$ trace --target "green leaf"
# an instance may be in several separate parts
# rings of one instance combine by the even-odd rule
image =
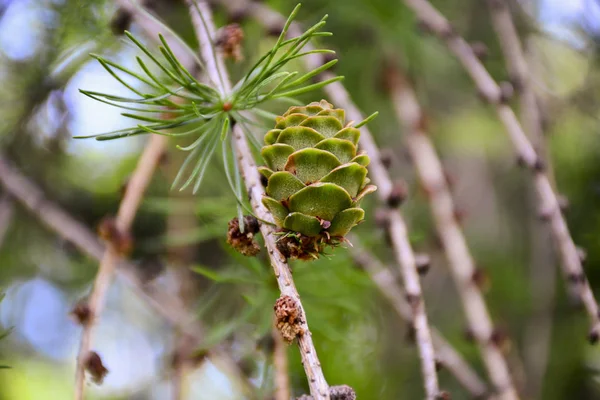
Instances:
[[[324,150],[330,152],[336,156],[341,163],[346,163],[356,156],[356,147],[353,143],[349,141],[344,139],[334,138],[328,138],[316,144],[315,148]]]
[[[344,139],[349,141],[356,145],[358,144],[360,136],[360,131],[357,129],[353,127],[346,127],[334,135],[335,138]]]
[[[293,174],[306,185],[317,182],[326,175],[341,164],[339,160],[331,153],[323,150],[312,148],[305,148],[290,155],[284,169]]]
[[[288,215],[284,220],[283,227],[291,231],[298,232],[308,236],[316,236],[322,231],[322,227],[318,219],[315,217],[307,215],[297,212],[293,212]]]
[[[343,210],[349,208],[352,204],[352,200],[346,191],[335,184],[329,183],[320,183],[306,187],[290,197],[289,208],[291,212],[299,212],[308,215],[314,216],[331,222],[335,216]]]
[[[325,138],[322,134],[311,128],[307,127],[292,126],[284,129],[279,135],[276,143],[290,145],[293,149],[298,150],[314,146]]]
[[[266,190],[267,195],[278,201],[284,200],[305,187],[301,180],[292,174],[286,171],[279,171],[281,172],[276,172],[269,178]]]
[[[356,163],[348,163],[350,164],[345,164],[335,169],[321,179],[322,182],[331,182],[345,189],[351,197],[355,198],[362,187],[367,174],[367,168]]]
[[[344,236],[360,221],[364,219],[364,210],[360,208],[350,208],[340,212],[331,222],[331,226],[327,229],[332,236]]]
[[[292,127],[300,125],[308,117],[303,114],[290,114],[284,117],[278,117],[276,120],[276,124],[275,129],[284,129],[288,127]]]
[[[288,209],[279,202],[272,198],[265,196],[262,200],[263,205],[268,209],[273,216],[275,221],[278,226],[282,226],[285,219],[289,213]]]
[[[329,116],[314,116],[306,119],[299,125],[311,128],[315,130],[327,138],[333,137],[336,134],[343,128],[341,123],[338,118]]]
[[[281,171],[283,170],[289,156],[295,151],[293,147],[287,144],[276,143],[272,145],[263,147],[260,153],[271,170],[276,171]]]

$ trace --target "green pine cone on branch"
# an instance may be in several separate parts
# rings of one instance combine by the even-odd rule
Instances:
[[[279,242],[283,254],[291,258],[309,259],[318,258],[327,245],[334,247],[345,241],[345,236],[350,230],[364,219],[364,211],[360,206],[361,200],[368,194],[377,190],[367,177],[368,156],[358,152],[357,148],[360,132],[357,128],[345,123],[345,110],[335,108],[323,99],[303,107],[292,107],[284,114],[276,119],[276,127],[267,132],[264,139],[266,145],[260,151],[268,167],[260,167],[260,172],[267,178],[266,195],[263,199],[263,203],[273,215],[276,224],[284,233]]]

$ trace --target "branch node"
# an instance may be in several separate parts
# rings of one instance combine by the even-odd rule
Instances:
[[[393,185],[389,195],[387,199],[387,205],[391,208],[396,208],[400,206],[408,196],[408,188],[407,183],[403,180],[397,180]]]

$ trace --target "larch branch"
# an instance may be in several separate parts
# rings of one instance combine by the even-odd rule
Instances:
[[[447,258],[449,267],[459,294],[468,323],[469,329],[478,345],[490,378],[500,399],[517,399],[518,395],[513,383],[508,365],[498,345],[493,339],[494,327],[482,294],[475,279],[476,267],[465,238],[455,216],[455,205],[448,186],[441,162],[433,145],[423,128],[424,116],[416,97],[408,82],[399,73],[391,72],[392,79],[390,79],[392,97],[397,117],[405,129],[407,146],[420,181],[428,196],[435,224]]]
[[[86,362],[92,349],[93,335],[93,330],[100,317],[108,289],[112,281],[120,256],[118,250],[113,243],[109,242],[103,256],[90,294],[86,302],[91,318],[83,324],[81,342],[77,359],[75,382],[75,399],[80,400],[84,399]],[[166,143],[166,138],[162,136],[151,136],[129,181],[115,220],[116,230],[122,233],[129,233],[134,218],[145,191],[154,173],[157,164],[162,156]]]
[[[99,240],[97,235],[86,226],[77,220],[58,205],[49,200],[41,189],[25,176],[18,171],[7,159],[0,155],[0,184],[12,198],[20,203],[41,221],[45,225],[61,237],[74,245],[83,253],[93,259],[100,261],[106,250],[106,246]],[[140,277],[137,266],[120,258],[116,274],[124,281],[151,307],[168,323],[198,341],[204,336],[203,329],[194,316],[189,313],[183,305],[178,297],[171,294],[152,282],[146,282]],[[234,360],[226,353],[217,349],[211,349],[208,355],[214,363],[237,379],[246,393],[251,393],[251,387],[247,380],[243,378],[242,374]]]
[[[322,370],[307,322],[307,317],[301,302],[299,294],[295,286],[290,268],[285,257],[281,254],[276,245],[277,237],[272,225],[262,223],[260,228],[275,276],[282,296],[289,296],[294,300],[300,310],[302,317],[300,328],[304,334],[298,335],[298,343],[311,394],[315,400],[330,400],[329,387]],[[221,56],[217,54],[214,45],[214,34],[216,30],[213,23],[209,6],[205,1],[188,0],[190,12],[199,42],[205,44],[200,51],[205,64],[205,73],[214,83],[218,85],[221,93],[227,95],[231,89],[231,84]],[[240,171],[249,196],[252,208],[257,218],[270,222],[274,221],[272,216],[262,203],[264,192],[259,173],[255,163],[246,137],[240,126],[236,125],[233,130],[232,138]]]
[[[386,267],[371,253],[361,245],[358,237],[354,235],[348,238],[353,243],[353,247],[349,248],[350,253],[357,264],[366,271],[370,278],[382,294],[390,303],[400,318],[411,324],[412,320],[412,311],[405,293],[397,282],[396,278],[390,269]],[[435,327],[431,327],[431,333],[436,359],[443,367],[450,371],[461,385],[475,398],[484,398],[488,393],[488,388],[484,382],[458,352],[442,335]]]
[[[534,186],[538,196],[541,207],[549,223],[560,256],[563,276],[570,288],[572,293],[576,293],[586,309],[590,324],[589,340],[596,343],[600,337],[600,320],[598,304],[592,291],[584,271],[579,254],[561,210],[560,203],[548,176],[543,162],[525,133],[514,112],[502,97],[500,88],[474,53],[471,47],[454,29],[447,19],[426,0],[404,0],[405,4],[414,11],[417,16],[428,29],[445,42],[449,49],[458,59],[473,80],[480,93],[489,103],[493,105],[513,145],[521,163],[532,170]]]
[[[391,208],[388,213],[389,231],[392,241],[395,255],[401,270],[408,295],[411,299],[413,317],[412,321],[415,329],[426,393],[428,399],[434,399],[440,393],[435,364],[435,357],[419,277],[416,266],[414,254],[408,237],[406,225],[399,211]],[[380,153],[368,129],[364,125],[361,129],[361,135],[359,146],[369,154],[371,161],[369,168],[370,175],[378,188],[377,192],[381,201],[386,204],[392,193],[393,184],[385,167],[381,161]],[[327,85],[324,89],[335,105],[344,109],[349,119],[358,122],[364,119],[357,107],[353,104],[343,85],[337,82]],[[279,13],[262,4],[249,2],[246,6],[249,13],[258,21],[268,27],[282,26],[284,19]],[[302,58],[308,70],[320,67],[325,61],[321,54],[312,54]],[[292,23],[288,32],[288,37],[295,37],[301,35],[302,31],[297,23]],[[335,77],[331,72],[323,72],[318,79],[325,80]],[[309,43],[306,47],[307,51],[313,50]]]

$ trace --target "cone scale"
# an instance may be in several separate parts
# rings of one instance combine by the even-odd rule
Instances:
[[[276,119],[275,128],[267,132],[264,137],[265,145],[260,152],[267,165],[258,169],[267,178],[266,195],[263,199],[263,203],[273,215],[275,222],[287,239],[282,244],[284,254],[290,257],[305,259],[317,258],[326,245],[335,246],[345,241],[344,237],[350,230],[364,219],[364,210],[359,206],[364,196],[376,190],[367,177],[368,155],[358,152],[357,146],[361,131],[349,125],[345,125],[345,111],[334,107],[323,99],[303,107],[292,107],[284,114]]]

